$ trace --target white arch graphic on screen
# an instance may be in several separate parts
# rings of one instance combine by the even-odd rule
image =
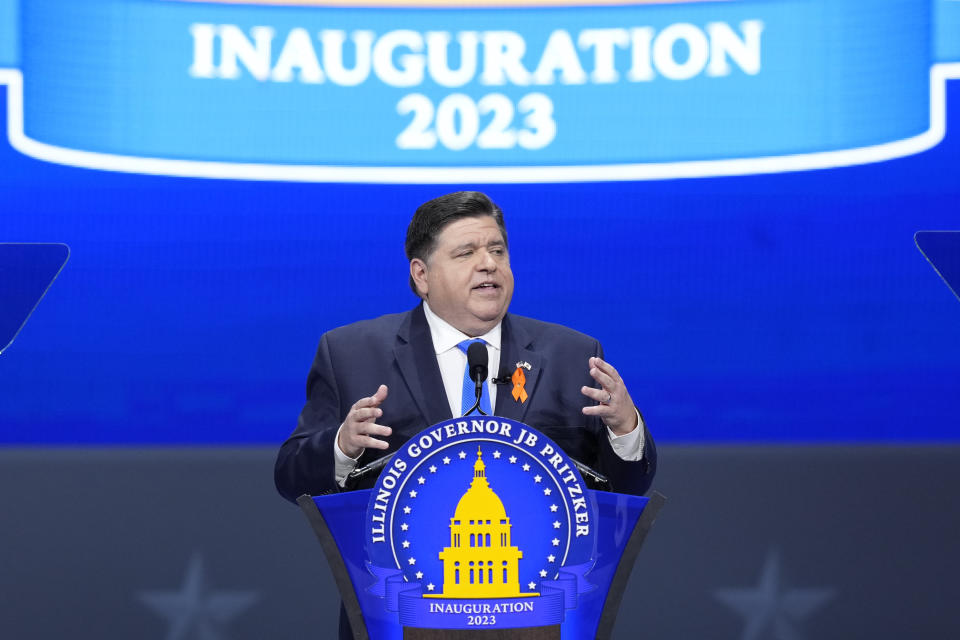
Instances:
[[[438,184],[463,183],[538,183],[636,181],[778,173],[831,168],[875,163],[916,154],[936,146],[946,134],[946,81],[960,77],[960,63],[934,64],[930,71],[930,103],[929,128],[919,135],[883,144],[842,150],[762,157],[659,163],[478,167],[361,167],[318,165],[285,165],[183,160],[118,155],[64,148],[31,139],[24,133],[22,73],[14,69],[0,69],[0,84],[7,84],[8,104],[7,132],[11,145],[18,151],[30,157],[62,165],[119,172],[183,177],[300,182]]]

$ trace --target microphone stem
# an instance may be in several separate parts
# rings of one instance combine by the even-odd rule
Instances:
[[[462,415],[464,417],[476,411],[485,416],[489,415],[480,407],[482,392],[483,378],[479,377],[475,380],[475,388],[476,400],[473,406]]]

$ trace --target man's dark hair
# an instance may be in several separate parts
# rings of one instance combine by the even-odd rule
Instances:
[[[418,207],[408,227],[405,244],[405,251],[408,261],[417,258],[426,262],[436,247],[437,239],[444,228],[451,223],[463,218],[472,217],[489,216],[493,217],[501,231],[505,246],[507,245],[507,234],[501,209],[484,193],[473,191],[460,191],[435,198]],[[410,280],[410,287],[416,295],[420,295],[411,275]]]

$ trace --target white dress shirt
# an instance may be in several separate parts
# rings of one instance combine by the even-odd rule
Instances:
[[[467,364],[467,355],[458,346],[462,341],[472,339],[437,316],[424,301],[423,308],[430,330],[436,356],[452,416],[460,417],[468,407],[462,408],[464,374]],[[486,334],[477,337],[486,343],[488,355],[488,370],[491,374],[485,382],[492,409],[496,407],[497,393],[497,385],[491,383],[489,378],[498,375],[501,355],[501,323],[498,324]]]
[[[461,332],[435,314],[424,300],[423,308],[430,330],[436,356],[452,416],[460,416],[464,413],[461,407],[464,375],[468,356],[456,346],[461,342],[473,338]],[[638,426],[628,434],[617,436],[607,427],[607,434],[614,452],[623,460],[636,461],[642,458],[645,439],[642,418],[637,412]],[[499,372],[501,353],[501,322],[483,336],[476,336],[486,343],[488,354],[488,371]],[[338,443],[339,431],[334,441],[335,477],[339,486],[343,487],[347,476],[356,466],[358,459],[350,458],[340,450]],[[486,382],[492,408],[496,408],[497,388],[488,378]]]

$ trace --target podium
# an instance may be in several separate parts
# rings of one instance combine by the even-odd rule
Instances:
[[[318,496],[302,496],[297,500],[322,545],[357,640],[561,639],[609,638],[633,564],[665,498],[656,492],[649,498],[588,489],[575,464],[556,443],[526,424],[498,417],[466,417],[431,426],[405,443],[382,469],[373,489]]]

